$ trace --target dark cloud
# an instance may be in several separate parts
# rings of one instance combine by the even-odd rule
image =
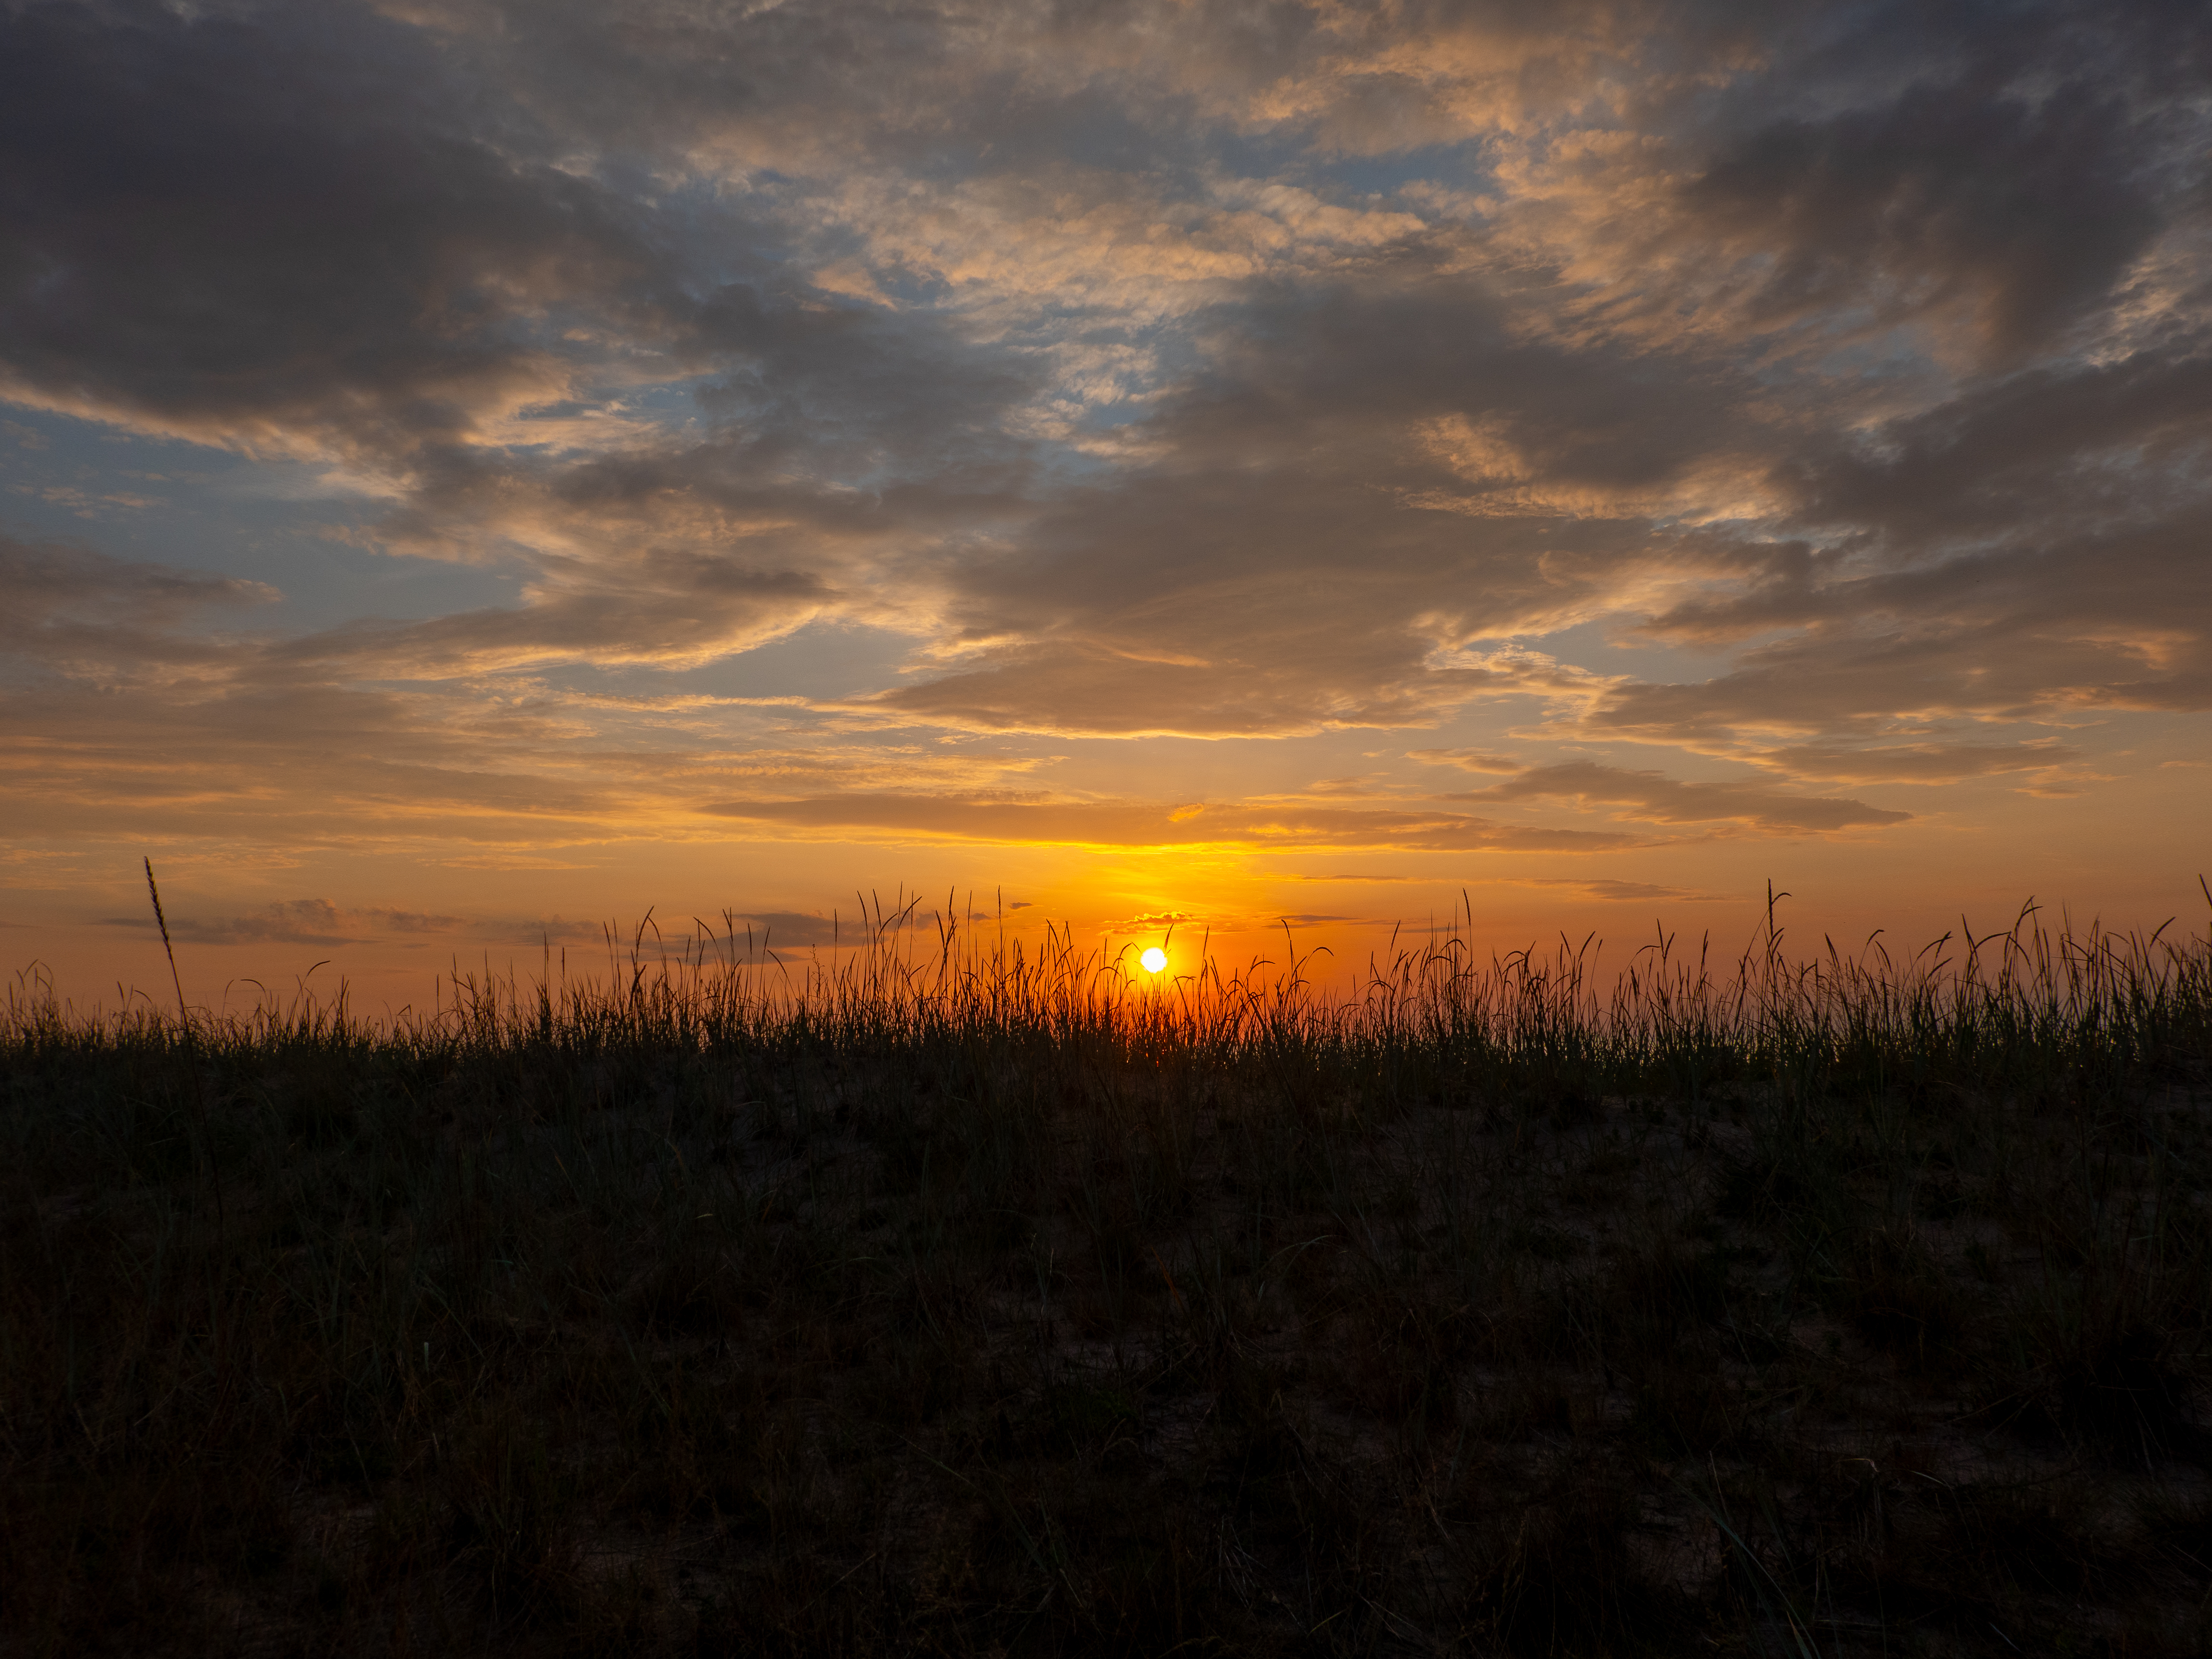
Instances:
[[[2004,538],[2046,545],[2054,534],[2124,532],[2203,507],[2212,475],[2212,438],[2202,414],[2212,397],[2212,336],[2197,334],[2105,363],[2031,370],[1978,385],[1922,412],[1893,421],[1797,464],[1796,479],[1805,498],[1798,514],[1809,523],[1861,529],[1903,550]]]
[[[168,932],[179,941],[198,945],[231,945],[277,943],[332,946],[361,944],[374,939],[427,938],[455,934],[472,928],[465,918],[380,908],[347,910],[321,898],[273,902],[259,913],[228,918],[209,918],[182,915],[168,918]],[[105,918],[103,925],[153,932],[156,926],[152,917]]]
[[[1876,108],[1849,110],[1821,121],[1784,120],[1732,141],[1686,191],[1692,222],[1700,232],[1753,240],[1774,252],[1748,302],[1761,322],[1822,315],[1884,323],[1961,303],[1989,351],[2008,356],[2031,350],[2108,296],[2161,224],[2136,110],[2113,88],[2073,78],[2054,86],[1990,86],[1989,66],[1978,64],[1949,84],[1913,84]]]
[[[205,667],[221,658],[220,646],[184,632],[183,623],[210,607],[246,607],[275,597],[261,584],[143,562],[119,561],[83,546],[25,542],[0,533],[0,685],[37,671],[76,674],[112,685],[119,678],[160,678]]]
[[[1727,896],[1656,884],[1610,879],[1600,879],[1580,882],[1560,880],[1524,881],[1518,884],[1571,888],[1591,898],[1617,902],[1717,902]]]
[[[1788,632],[1741,652],[1732,670],[1700,684],[1623,685],[1595,703],[1592,729],[1665,741],[1740,736],[1865,732],[1896,719],[2055,719],[2081,709],[2194,711],[2212,708],[2212,577],[2200,551],[2212,531],[2212,500],[2151,523],[2064,533],[2017,550],[1964,551],[1912,568],[1870,574],[1808,565],[1735,600],[1699,605],[1655,621],[1653,632],[1740,639],[1780,629]]]
[[[865,935],[855,919],[797,912],[777,910],[731,915],[722,920],[725,939],[736,943],[741,957],[748,947],[756,961],[771,951],[859,942]]]

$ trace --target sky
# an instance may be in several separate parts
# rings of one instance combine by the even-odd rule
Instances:
[[[1599,933],[1614,958],[1668,932],[1741,945],[1775,885],[1799,945],[2004,927],[2026,902],[2122,927],[2202,926],[2212,774],[2212,36],[2197,3],[1229,0],[714,3],[710,0],[0,0],[0,957],[86,1001],[167,988],[140,861],[151,858],[195,1000],[346,978],[362,1006],[413,1006],[455,963],[529,965],[652,915],[672,938],[731,915],[799,950],[848,924],[861,892],[1131,945],[1206,939],[1225,961],[1324,945],[1344,970],[1450,916],[1485,950]]]

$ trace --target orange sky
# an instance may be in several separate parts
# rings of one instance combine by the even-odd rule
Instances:
[[[139,861],[155,860],[193,997],[342,974],[371,1006],[417,1002],[453,959],[518,963],[615,921],[739,915],[803,948],[860,889],[957,893],[1117,940],[1206,931],[1232,966],[1294,927],[1347,973],[1389,933],[1468,905],[1477,944],[1752,933],[1771,879],[1798,942],[2002,926],[2029,896],[2122,926],[2201,925],[2212,678],[2212,373],[2203,31],[2181,10],[2048,4],[1990,30],[1974,7],[1235,3],[878,8],[840,1],[714,11],[652,0],[201,8],[41,3],[0,19],[0,191],[15,252],[0,262],[0,944],[82,1002],[167,983]]]

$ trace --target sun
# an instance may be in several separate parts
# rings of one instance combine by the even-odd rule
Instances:
[[[1148,973],[1158,974],[1164,971],[1168,963],[1165,952],[1158,947],[1151,947],[1143,951],[1139,959],[1142,966]]]

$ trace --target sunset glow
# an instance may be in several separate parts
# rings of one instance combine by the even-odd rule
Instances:
[[[0,1652],[965,1655],[2198,1654],[2212,1645],[2212,3],[2189,0],[0,0]]]
[[[2007,924],[2029,898],[2130,927],[2194,911],[2212,783],[2212,422],[2202,19],[2185,8],[2035,8],[2000,28],[1971,9],[1218,4],[908,9],[892,28],[868,5],[36,3],[0,20],[0,137],[11,257],[0,269],[1,942],[86,1001],[167,982],[138,861],[158,870],[189,994],[213,1004],[316,971],[373,1007],[420,1003],[459,963],[605,964],[615,936],[802,954],[842,947],[861,909],[925,895],[912,921],[1034,939],[1048,922],[1120,948],[1173,928],[1233,963],[1303,957],[1349,984],[1371,957],[1454,923],[1483,951],[1595,933],[1616,963],[1655,938],[1750,938],[1773,883],[1795,940],[1910,939]]]

